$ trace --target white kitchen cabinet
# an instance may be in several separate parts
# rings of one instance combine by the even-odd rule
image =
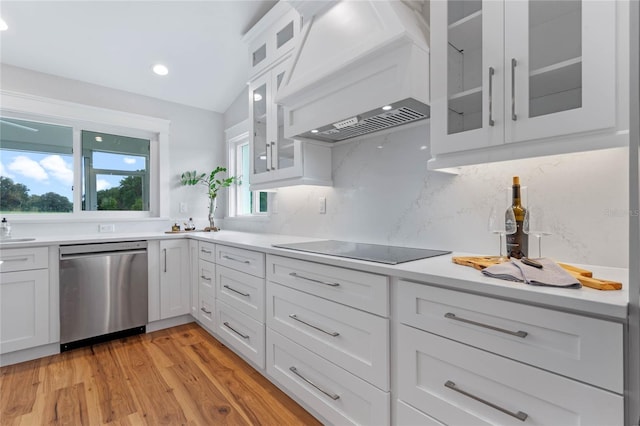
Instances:
[[[405,404],[444,424],[518,424],[522,421],[533,424],[571,424],[582,425],[623,424],[623,364],[623,325],[615,322],[451,290],[420,283],[398,280],[395,288],[395,310],[398,314],[397,339],[394,349],[395,363],[393,371],[397,378],[397,406]],[[413,417],[415,413],[405,407],[398,409]]]
[[[205,327],[211,331],[215,329],[215,281],[216,265],[200,257],[199,262],[198,276],[199,284],[199,298],[198,319]]]
[[[252,81],[249,86],[250,120],[250,145],[251,167],[250,185],[252,190],[256,190],[300,184],[331,185],[331,148],[323,143],[309,142],[285,138],[284,133],[284,108],[274,102],[277,91],[282,85],[288,65],[286,60]]]
[[[178,240],[166,240],[160,241],[160,319],[164,319],[190,313],[191,309],[191,288],[188,240]]]
[[[48,262],[48,250],[45,246],[40,248],[4,249],[0,252],[0,314],[0,353],[5,354],[11,352],[30,348],[50,343],[50,288]]]
[[[431,45],[432,51],[431,88],[432,103],[431,144],[432,155],[436,160],[443,155],[502,146],[529,141],[614,128],[616,124],[616,95],[618,74],[616,68],[616,2],[600,1],[513,1],[478,0],[468,1],[450,0],[431,2]],[[536,151],[529,151],[539,155],[560,153],[559,144],[544,144]],[[579,141],[572,149],[581,150]],[[603,138],[602,144],[612,143]],[[479,153],[477,159],[487,158]]]
[[[188,243],[189,249],[190,280],[191,302],[191,315],[196,319],[198,319],[199,303],[199,289],[198,270],[199,266],[198,257],[198,241],[189,239]]]
[[[252,318],[233,308],[220,300],[216,300],[216,331],[218,335],[222,336],[229,346],[236,352],[241,354],[259,368],[264,370],[265,364],[265,326],[263,322],[259,322]]]

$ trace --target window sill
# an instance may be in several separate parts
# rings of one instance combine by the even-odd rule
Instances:
[[[270,221],[270,214],[264,215],[257,215],[235,216],[227,216],[222,219],[226,222],[266,222]]]

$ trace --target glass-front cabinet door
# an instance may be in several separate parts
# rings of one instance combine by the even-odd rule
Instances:
[[[263,78],[251,83],[249,93],[250,115],[251,119],[252,151],[251,157],[252,161],[252,174],[258,174],[268,172],[267,161],[268,147],[267,122],[267,93],[268,85],[266,79]]]
[[[502,113],[503,109],[502,63],[503,54],[502,15],[502,3],[494,0],[451,0],[431,2],[432,44],[432,82],[431,86],[432,106],[432,154],[465,150],[476,148],[480,142],[482,147],[503,142]]]
[[[616,64],[615,45],[616,2],[585,0],[530,0],[528,1],[505,1],[505,41],[506,143],[611,127],[615,125]]]
[[[284,133],[285,122],[284,107],[280,105],[274,104],[275,111],[276,132],[276,150],[273,152],[276,153],[277,169],[282,170],[288,168],[294,167],[294,154],[295,140],[291,139],[285,138]],[[272,83],[275,89],[274,98],[281,87],[285,76],[285,70],[282,66],[278,68],[274,69],[273,77],[274,81]]]

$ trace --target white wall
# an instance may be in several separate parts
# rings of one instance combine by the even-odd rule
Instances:
[[[623,148],[465,167],[457,177],[427,170],[429,124],[402,128],[386,136],[373,136],[333,147],[333,187],[300,187],[280,188],[273,198],[279,211],[267,221],[227,219],[224,224],[226,229],[247,230],[386,244],[445,249],[482,254],[498,254],[498,237],[487,232],[487,219],[491,199],[511,185],[512,176],[519,175],[531,200],[537,199],[552,219],[553,235],[543,239],[543,255],[570,262],[625,267],[628,263],[628,148]],[[317,212],[318,198],[322,196],[327,198],[327,214]],[[530,247],[537,253],[537,244],[531,240]]]
[[[186,170],[210,171],[218,165],[226,164],[224,145],[224,127],[222,114],[108,88],[101,86],[63,78],[2,64],[0,70],[0,85],[3,90],[23,93],[116,110],[145,115],[170,120],[169,148],[171,185],[170,192],[170,218],[164,219],[185,220],[192,215],[199,227],[205,227],[208,201],[204,187],[182,187],[179,183],[179,175]],[[74,223],[76,231],[79,227],[86,227],[88,233],[96,230],[93,221]],[[116,231],[126,231],[130,228],[140,229],[139,224],[116,223]],[[166,221],[154,221],[151,226],[167,229]],[[187,212],[179,213],[179,202],[187,203]],[[14,233],[20,233],[20,223],[14,221]]]

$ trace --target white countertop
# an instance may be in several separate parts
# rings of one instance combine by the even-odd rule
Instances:
[[[619,321],[625,321],[628,313],[628,269],[586,265],[575,265],[592,271],[594,277],[622,282],[623,288],[619,291],[602,291],[584,287],[580,289],[568,289],[533,286],[522,283],[506,281],[487,277],[473,268],[454,264],[451,260],[452,256],[473,256],[477,254],[455,252],[451,254],[393,265],[384,264],[276,248],[271,245],[321,240],[316,238],[283,235],[250,233],[230,231],[213,232],[194,232],[175,234],[160,232],[128,233],[124,234],[98,234],[44,237],[22,242],[0,242],[0,249],[99,242],[188,238],[219,243],[227,245],[305,260],[320,262],[331,265],[386,275],[403,279],[431,284],[489,296],[503,298],[590,315],[607,317]]]

